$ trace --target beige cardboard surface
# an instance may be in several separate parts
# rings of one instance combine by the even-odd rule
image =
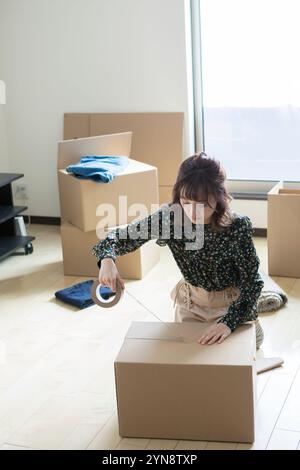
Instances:
[[[120,435],[126,437],[210,440],[217,441],[254,442],[254,430],[256,391],[256,374],[254,365],[255,349],[255,329],[253,324],[242,325],[221,344],[209,345],[200,345],[197,341],[202,330],[209,325],[196,322],[170,323],[152,322],[133,322],[115,361],[115,375],[117,395],[119,426]]]
[[[63,261],[64,275],[98,277],[99,270],[97,264],[97,259],[91,252],[92,246],[98,242],[96,231],[86,232],[81,231],[81,230],[69,223],[65,222],[60,227],[62,245]]]
[[[289,189],[285,188],[283,189],[279,189],[279,193],[280,195],[284,194],[291,195],[300,195],[300,189]]]
[[[60,198],[61,215],[62,219],[70,222],[82,230],[87,231],[96,230],[97,224],[105,218],[106,225],[110,227],[127,223],[138,217],[143,217],[152,213],[159,206],[157,176],[157,169],[149,165],[130,159],[129,164],[121,174],[117,176],[109,183],[97,182],[87,179],[80,179],[62,169],[58,170],[58,175]],[[140,216],[138,211],[143,207],[133,206],[143,204],[146,214]],[[100,212],[97,213],[97,209],[100,204],[108,204],[111,206],[99,208]]]
[[[79,114],[71,113],[64,113],[64,140],[68,140],[78,138],[87,137],[91,137],[90,128],[90,113],[77,113]]]
[[[268,274],[273,275],[287,277],[300,277],[300,189],[293,189],[285,188],[284,182],[280,181],[268,192],[268,223],[267,232],[268,254]]]
[[[68,222],[61,224],[61,235],[63,256],[64,272],[65,275],[94,277],[98,277],[99,271],[97,264],[97,257],[91,253],[91,248],[108,234],[112,227],[104,229],[97,235],[96,231],[84,232]],[[125,255],[121,256],[116,259],[116,264],[121,276],[125,279],[142,279],[159,261],[160,257],[159,246],[155,244],[155,240],[149,240],[136,250]]]
[[[172,198],[172,192],[173,186],[159,186],[159,200],[160,204],[171,202]]]
[[[132,158],[157,167],[158,171],[158,185],[174,185],[179,167],[184,157],[183,143],[184,121],[184,112],[147,112],[145,113],[89,113],[90,119],[89,123],[91,136],[96,135],[107,134],[131,131],[133,133],[131,153]],[[67,139],[77,136],[86,135],[88,125],[86,116],[79,113],[65,113],[64,134],[64,138]],[[82,131],[81,133],[80,122],[82,122]]]

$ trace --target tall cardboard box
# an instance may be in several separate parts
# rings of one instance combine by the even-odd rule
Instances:
[[[99,222],[105,217],[106,225],[110,227],[127,223],[136,218],[137,214],[129,209],[135,205],[143,204],[148,213],[152,212],[159,203],[157,167],[152,166],[129,158],[129,163],[122,173],[118,175],[109,183],[97,182],[90,179],[78,178],[64,169],[70,164],[78,162],[83,155],[122,155],[130,157],[131,132],[127,133],[92,137],[59,142],[58,155],[58,174],[61,214],[62,220],[69,222],[86,232],[95,230]],[[104,207],[102,213],[97,213],[97,208],[102,204],[108,204],[112,210],[108,210]]]
[[[113,227],[104,229],[101,231],[93,231],[85,232],[68,222],[64,222],[61,226],[61,234],[63,257],[64,274],[75,276],[98,277],[99,271],[97,264],[97,257],[91,253],[92,247],[107,235],[107,234]],[[154,240],[149,240],[136,250],[125,255],[121,256],[116,259],[116,265],[122,278],[125,279],[141,279],[158,263],[160,258],[159,247]]]
[[[255,353],[255,328],[253,324],[240,325],[222,344],[200,345],[197,340],[206,324],[195,322],[170,323],[152,322],[133,322],[127,333],[123,344],[115,361],[115,375],[120,436],[126,437],[224,441],[252,443],[254,440],[255,404],[256,400],[256,375],[254,363]]]
[[[268,255],[268,274],[271,275],[300,278],[300,188],[296,189],[287,188],[284,182],[280,181],[268,192],[268,220],[267,233]]]
[[[184,131],[184,112],[134,112],[132,113],[66,113],[64,116],[64,139],[70,139],[76,137],[81,137],[110,134],[124,132],[129,129],[133,132],[132,141],[131,154],[133,158],[145,163],[155,166],[158,170],[158,177],[159,185],[174,185],[180,164],[181,164],[185,154]]]

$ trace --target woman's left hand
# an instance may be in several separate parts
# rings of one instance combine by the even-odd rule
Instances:
[[[222,323],[218,323],[212,325],[206,329],[198,340],[199,343],[205,345],[203,344],[208,344],[210,345],[216,343],[214,342],[220,343],[224,341],[231,333],[231,330],[226,324]]]

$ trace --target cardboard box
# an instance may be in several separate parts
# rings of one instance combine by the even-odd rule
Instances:
[[[99,271],[97,264],[97,257],[91,253],[91,249],[101,239],[105,237],[111,228],[103,229],[102,234],[99,239],[95,231],[85,232],[82,231],[70,223],[63,223],[61,226],[61,235],[63,256],[64,272],[65,275],[92,277],[98,277]],[[149,240],[136,250],[130,253],[121,256],[116,259],[116,265],[122,278],[127,279],[141,279],[159,262],[160,258],[159,246],[155,242],[155,240]]]
[[[157,175],[157,168],[129,158],[129,164],[122,173],[117,176],[109,183],[98,182],[88,179],[81,179],[67,172],[65,167],[70,164],[78,162],[83,155],[93,154],[118,155],[129,156],[130,152],[131,133],[92,137],[59,142],[58,163],[58,174],[61,214],[62,220],[70,222],[82,230],[88,232],[96,229],[98,223],[105,217],[106,225],[110,227],[125,224],[141,215],[133,211],[129,212],[131,204],[143,204],[148,213],[152,212],[159,206]],[[114,210],[105,211],[97,215],[97,209],[100,204],[110,204]]]
[[[268,193],[268,221],[267,232],[268,254],[268,274],[278,276],[300,278],[300,188],[297,189],[287,188],[285,183],[281,181],[274,186]]]
[[[173,186],[159,186],[159,201],[160,205],[166,203],[171,202],[172,200],[172,192]]]
[[[76,139],[86,137],[91,137],[90,128],[90,113],[84,113],[72,114],[66,113],[64,116],[64,140]]]
[[[209,345],[200,345],[197,341],[202,330],[207,325],[200,322],[165,323],[157,322],[132,322],[115,362],[115,375],[120,435],[124,437],[153,438],[247,442],[254,442],[254,431],[256,392],[256,374],[254,365],[255,349],[255,328],[253,324],[240,325],[222,344]]]
[[[62,219],[70,222],[82,230],[87,231],[95,230],[98,223],[105,217],[107,226],[121,225],[130,222],[140,215],[133,211],[129,212],[130,208],[133,204],[143,204],[147,213],[152,213],[155,209],[155,205],[159,206],[157,178],[157,169],[149,165],[129,159],[129,164],[122,173],[109,183],[95,182],[91,180],[79,179],[65,170],[59,170],[58,176],[59,180],[61,213]],[[109,204],[113,210],[107,210],[97,214],[97,209],[100,204]],[[148,214],[145,214],[140,217],[142,218]]]
[[[180,164],[182,163],[185,154],[184,147],[184,112],[140,112],[138,113],[90,113],[87,115],[84,113],[66,113],[64,116],[64,139],[68,139],[76,137],[86,136],[89,128],[90,136],[123,132],[132,131],[132,140],[131,155],[133,159],[155,166],[158,170],[158,184],[166,186],[174,185]]]
[[[72,221],[78,217],[77,211],[82,218],[82,196],[81,191],[76,191],[76,187],[71,180],[63,179],[60,175],[61,169],[66,174],[65,168],[69,165],[79,162],[83,155],[94,155],[101,154],[110,155],[117,154],[126,156],[130,156],[132,133],[129,132],[120,134],[97,136],[77,139],[76,138],[58,142],[58,156],[57,161],[58,179],[60,206],[61,224],[69,220],[69,212],[72,211]],[[81,114],[70,117],[70,124],[67,115],[65,115],[65,129],[68,129],[70,125],[74,131],[77,131],[84,135],[89,131],[89,114]],[[72,200],[71,207],[69,203],[70,197]],[[64,181],[66,181],[67,187],[65,187]]]

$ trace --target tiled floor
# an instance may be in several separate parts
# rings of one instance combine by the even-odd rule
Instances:
[[[173,307],[168,293],[180,277],[180,273],[167,247],[161,247],[161,262],[141,281],[126,281],[126,289],[122,302],[112,309],[101,309],[95,306],[82,311],[57,303],[53,297],[55,290],[80,282],[85,278],[63,276],[59,227],[38,225],[31,225],[28,231],[36,236],[33,254],[28,256],[12,256],[0,263],[0,448],[5,449],[246,449],[298,449],[300,440],[300,371],[300,279],[284,278],[273,278],[285,289],[289,296],[288,306],[275,313],[261,315],[261,319],[266,335],[263,350],[265,355],[282,355],[286,361],[284,367],[258,376],[258,396],[256,441],[253,446],[231,443],[142,439],[121,439],[118,432],[113,370],[113,361],[121,345],[125,333],[132,320],[147,321],[173,321]],[[256,238],[255,243],[263,269],[267,270],[266,238]]]

